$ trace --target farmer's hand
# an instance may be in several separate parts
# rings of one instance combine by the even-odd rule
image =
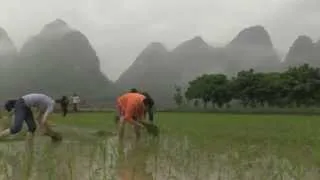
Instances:
[[[131,120],[133,121],[129,121],[131,122],[135,125],[143,128],[144,127],[142,123],[138,120]]]
[[[40,130],[43,131],[45,131],[46,132],[48,124],[47,123],[47,119],[49,112],[47,111],[43,113],[41,113],[39,114],[38,121],[40,126]]]

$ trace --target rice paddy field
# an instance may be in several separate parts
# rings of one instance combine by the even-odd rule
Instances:
[[[52,143],[48,137],[36,136],[32,145],[25,142],[24,132],[12,137],[0,140],[0,179],[21,180],[132,180],[251,180],[316,180],[320,179],[320,116],[278,115],[246,115],[202,113],[157,113],[155,119],[156,123],[160,128],[161,133],[159,138],[154,138],[143,132],[141,142],[135,143],[133,133],[129,126],[126,130],[125,144],[120,145],[114,133],[116,129],[114,122],[114,113],[84,113],[70,114],[64,118],[59,114],[55,114],[50,117],[55,129],[63,135],[63,141],[59,143]]]

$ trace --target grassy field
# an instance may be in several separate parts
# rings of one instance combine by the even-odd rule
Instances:
[[[96,131],[115,132],[115,126],[113,119],[113,113],[80,113],[70,115],[64,118],[57,114],[51,116],[51,121],[56,124],[55,128],[64,135],[64,141],[60,145],[52,144],[48,138],[38,136],[35,140],[34,151],[27,155],[23,141],[6,140],[1,143],[2,160],[0,164],[0,169],[2,169],[3,179],[86,179],[113,179],[117,176],[128,176],[132,179],[142,180],[147,179],[165,180],[170,179],[228,179],[304,179],[308,180],[320,179],[318,168],[320,164],[320,116],[276,115],[241,115],[198,113],[157,113],[155,119],[161,130],[161,135],[159,139],[153,139],[145,136],[139,144],[132,144],[131,137],[127,137],[125,148],[119,148],[116,138],[108,133],[99,136]],[[129,128],[127,133],[131,133]]]

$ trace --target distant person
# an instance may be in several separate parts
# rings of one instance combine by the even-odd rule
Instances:
[[[146,110],[146,111],[148,114],[149,120],[152,124],[154,121],[154,105],[155,103],[153,99],[147,92],[140,92],[135,88],[130,89],[130,92],[133,93],[139,93],[143,95],[147,98],[148,98],[150,102],[150,107],[149,105],[147,109]]]
[[[124,136],[124,130],[126,123],[128,123],[132,125],[136,136],[136,140],[140,140],[140,129],[144,127],[143,123],[142,122],[145,117],[145,110],[150,104],[150,102],[145,96],[138,93],[133,93],[129,92],[124,94],[117,98],[116,105],[118,123],[118,132],[119,140],[122,141]]]
[[[80,101],[80,98],[75,92],[71,98],[72,100],[73,108],[74,112],[78,112],[79,105]]]
[[[146,110],[147,114],[148,113],[149,120],[152,124],[154,121],[154,106],[155,102],[154,101],[152,97],[151,99],[151,96],[146,92],[142,92],[141,94],[145,96],[149,101],[150,104],[149,105],[147,109]]]
[[[13,113],[14,117],[13,118],[13,122],[11,127],[0,132],[0,138],[3,137],[20,132],[23,126],[23,122],[25,121],[28,127],[28,136],[31,136],[32,140],[36,129],[36,124],[34,118],[33,112],[32,112],[31,108],[36,108],[39,112],[39,116],[38,114],[37,120],[39,124],[41,132],[45,135],[51,137],[53,141],[59,141],[63,138],[59,134],[53,131],[49,126],[47,121],[48,115],[54,111],[55,101],[50,97],[46,95],[42,94],[32,93],[34,94],[28,94],[23,96],[18,99],[14,100],[8,100],[5,104],[5,109],[10,113],[14,109]]]
[[[63,97],[55,102],[58,102],[60,104],[62,112],[62,115],[65,117],[67,115],[68,111],[69,100],[68,99],[66,96],[61,96]]]

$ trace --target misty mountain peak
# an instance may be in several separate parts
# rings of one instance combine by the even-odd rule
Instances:
[[[43,36],[58,35],[62,35],[66,33],[71,32],[72,30],[66,22],[60,19],[57,19],[52,22],[48,24],[47,23],[41,31],[40,34],[45,35]]]
[[[293,47],[297,47],[301,46],[299,47],[307,46],[308,48],[313,46],[314,44],[312,39],[308,36],[304,35],[300,35],[294,42],[292,46]]]
[[[174,49],[175,52],[186,51],[193,51],[197,49],[208,49],[209,47],[209,45],[204,41],[202,37],[198,36],[197,36],[193,38],[184,42]]]
[[[195,36],[192,40],[191,38],[191,42],[197,43],[200,44],[206,44],[202,37],[200,36]]]
[[[314,43],[313,45],[313,41],[309,36],[303,35],[300,36],[296,39],[291,47],[291,49],[297,49],[304,48],[302,49],[313,47]]]
[[[168,52],[164,45],[158,42],[152,42],[140,53],[136,60],[133,64],[141,63],[145,63],[156,62],[162,59],[163,58],[158,58],[160,57],[168,53]]]
[[[292,46],[291,46],[287,55],[285,61],[290,64],[294,64],[308,62],[312,53],[314,49],[314,44],[311,38],[307,36],[303,35],[301,35],[294,41]]]
[[[3,36],[8,36],[7,33],[4,29],[0,27],[0,38],[5,37]]]
[[[259,25],[255,26],[254,26],[246,28],[239,33],[230,43],[228,46],[234,47],[253,46],[260,46],[269,48],[273,48],[273,44],[272,44],[270,36],[266,29],[262,26]]]
[[[46,25],[47,28],[63,28],[61,27],[65,28],[68,28],[68,24],[64,21],[60,19],[57,19]]]
[[[167,49],[166,48],[162,43],[158,42],[153,42],[149,44],[145,50],[148,51],[156,51],[163,52],[167,52]]]
[[[40,33],[27,41],[20,50],[19,61],[16,66],[22,69],[20,73],[25,74],[23,78],[29,80],[28,86],[26,86],[22,83],[16,83],[21,85],[18,89],[22,92],[40,88],[56,97],[61,92],[72,92],[76,91],[84,96],[89,97],[99,96],[104,93],[105,89],[110,85],[110,80],[101,73],[100,68],[99,59],[87,38],[79,31],[74,29],[70,29],[68,25],[63,21],[58,19],[46,25]],[[71,82],[73,82],[72,86],[66,85]],[[46,82],[44,83],[44,78]]]
[[[313,43],[313,40],[311,39],[312,38],[306,35],[302,35],[298,36],[298,37],[296,41],[300,41],[309,42]]]
[[[15,53],[17,52],[16,48],[14,44],[8,35],[8,34],[4,29],[0,27],[0,55],[6,54],[10,54]]]
[[[198,47],[208,47],[208,44],[204,41],[202,37],[198,36],[197,36],[192,39],[188,41],[187,40],[188,44],[190,44],[191,46],[191,44]]]

